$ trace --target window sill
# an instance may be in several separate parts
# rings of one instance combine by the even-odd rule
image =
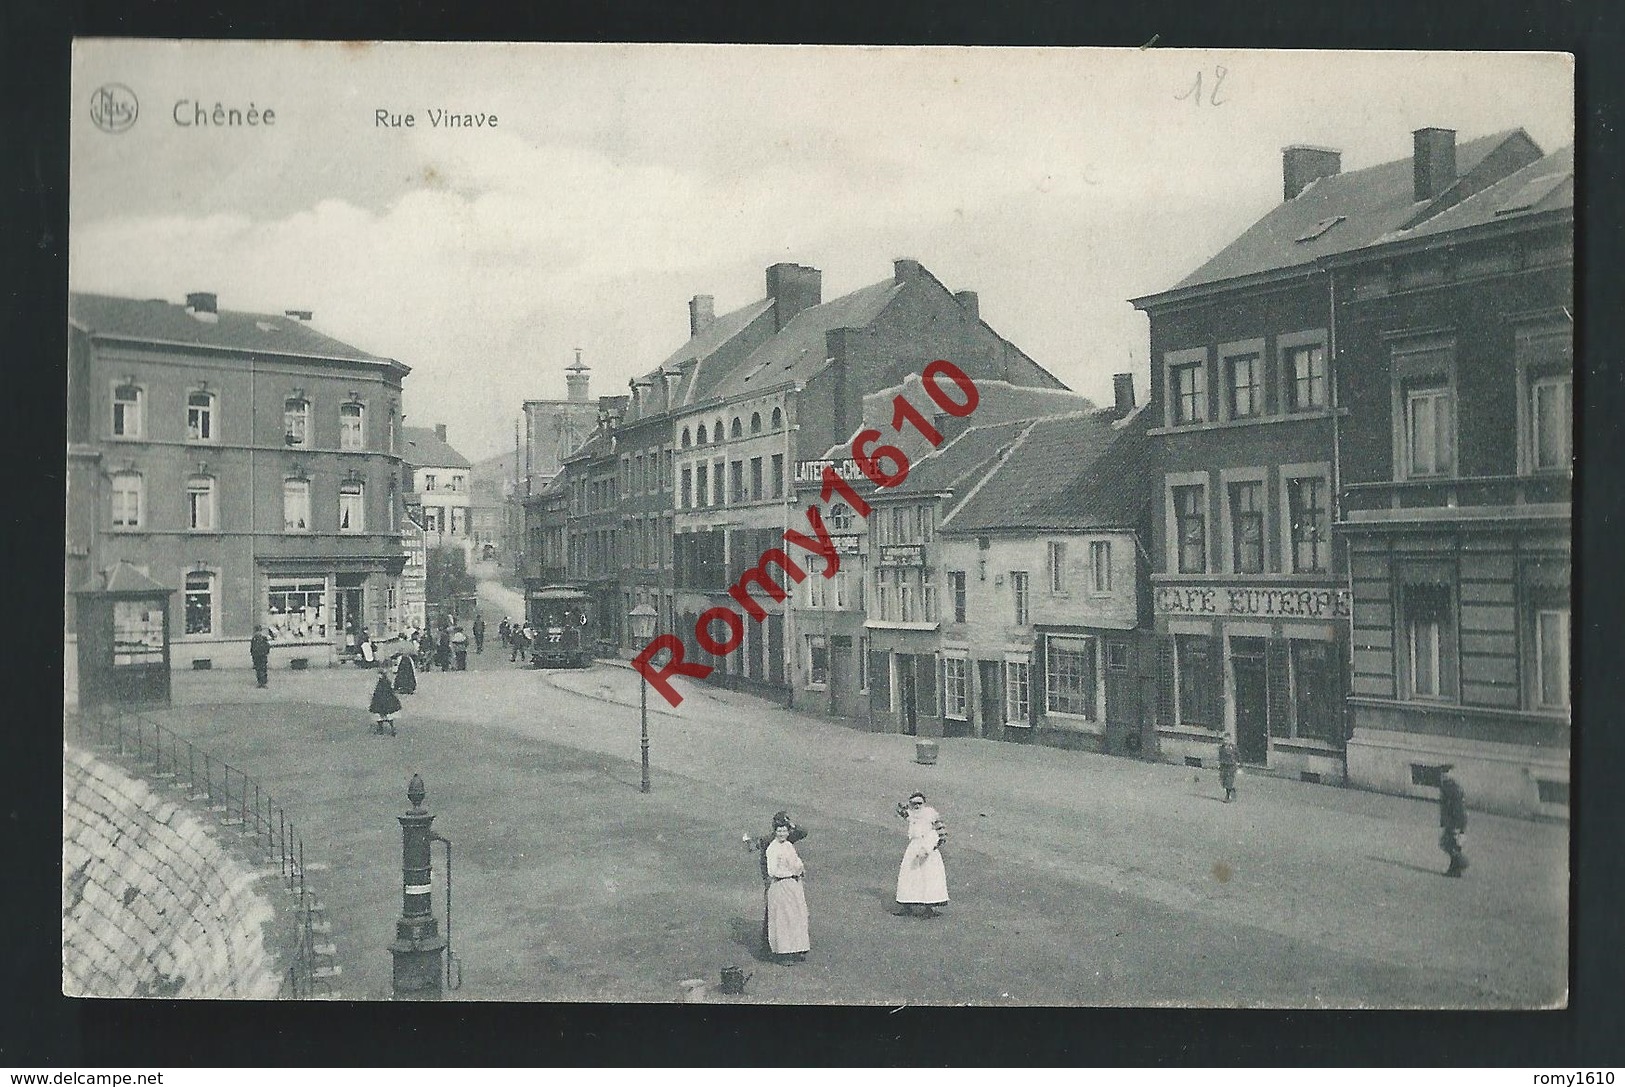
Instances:
[[[1032,729],[1031,723],[1027,721],[1007,721],[1003,723],[1003,727],[1007,728]]]
[[[1192,433],[1286,423],[1321,421],[1348,414],[1348,408],[1316,409],[1297,412],[1287,412],[1248,418],[1179,423],[1150,428],[1145,432],[1151,436],[1159,436]]]

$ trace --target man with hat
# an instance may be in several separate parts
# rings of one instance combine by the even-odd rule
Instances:
[[[1462,787],[1451,775],[1453,764],[1440,765],[1440,820],[1441,832],[1439,844],[1449,857],[1449,866],[1445,874],[1450,877],[1460,878],[1469,865],[1459,840],[1466,827],[1465,797]]]

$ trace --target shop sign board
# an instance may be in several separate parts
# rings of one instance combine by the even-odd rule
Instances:
[[[1351,614],[1348,590],[1342,588],[1220,583],[1193,585],[1165,585],[1155,588],[1154,609],[1159,616],[1202,616],[1252,618],[1302,618],[1313,619],[1346,618]]]
[[[825,468],[832,466],[839,477],[848,480],[867,480],[852,458],[799,460],[795,464],[794,480],[797,485],[813,485],[822,481]]]
[[[878,565],[882,567],[921,567],[926,566],[924,544],[905,544],[903,545],[882,545],[880,549],[880,557]]]

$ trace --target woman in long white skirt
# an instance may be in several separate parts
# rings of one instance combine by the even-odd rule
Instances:
[[[774,840],[765,851],[769,880],[766,892],[769,950],[782,960],[799,961],[809,952],[808,909],[802,883],[805,867],[794,845],[788,840],[791,828],[788,820],[774,819]]]
[[[908,820],[907,829],[909,841],[901,863],[897,884],[896,901],[915,916],[938,917],[937,907],[948,903],[945,868],[940,850],[944,836],[942,820],[936,809],[926,805],[924,793],[917,792],[911,795],[906,805],[900,803],[897,807],[898,814]]]

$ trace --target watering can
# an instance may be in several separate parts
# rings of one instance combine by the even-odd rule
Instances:
[[[721,969],[721,980],[720,991],[725,994],[735,995],[742,994],[746,984],[754,976],[744,972],[741,968],[734,966],[728,966]]]

